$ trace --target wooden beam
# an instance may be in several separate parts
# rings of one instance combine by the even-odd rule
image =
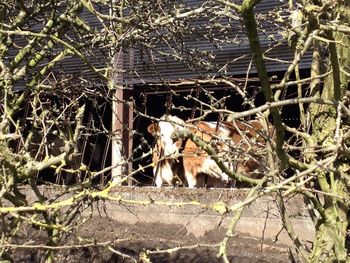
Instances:
[[[123,80],[124,65],[123,60],[123,52],[120,51],[115,54],[113,61],[113,71],[112,80],[113,90],[115,90],[113,97],[112,112],[112,132],[113,136],[112,141],[112,166],[114,167],[112,170],[112,180],[119,181],[132,172],[132,156],[133,138],[132,134],[133,126],[133,104],[130,99],[132,96],[132,89],[123,85],[124,81]],[[132,178],[128,178],[128,184],[132,186]]]

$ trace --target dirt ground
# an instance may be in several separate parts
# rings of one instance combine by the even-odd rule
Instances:
[[[98,243],[110,241],[115,243],[112,245],[114,252],[104,247],[91,247],[62,249],[56,252],[56,262],[69,262],[73,263],[78,262],[90,263],[115,262],[150,262],[139,258],[143,251],[157,251],[171,248],[193,246],[197,244],[202,244],[194,248],[188,249],[184,248],[170,253],[159,253],[149,254],[149,258],[151,262],[199,262],[203,263],[210,262],[223,262],[222,259],[217,257],[218,252],[218,248],[217,244],[221,241],[225,234],[225,230],[221,228],[206,234],[202,238],[197,238],[191,234],[187,234],[185,229],[182,225],[148,224],[138,224],[132,225],[119,223],[111,220],[106,217],[99,217],[91,219],[80,227],[76,234],[82,237],[91,239]],[[230,262],[269,262],[273,263],[278,262],[292,262],[285,247],[280,247],[266,241],[262,242],[253,238],[236,236],[231,239],[228,249],[228,253]],[[20,250],[13,251],[15,262],[33,263],[40,262],[42,254],[36,250],[32,249]],[[71,237],[61,240],[61,243],[67,245],[73,242],[77,243],[79,239]],[[127,255],[127,257],[118,254],[118,252]]]

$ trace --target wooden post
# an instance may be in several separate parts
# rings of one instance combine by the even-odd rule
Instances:
[[[132,164],[133,156],[133,115],[134,111],[133,102],[131,99],[133,96],[133,85],[129,84],[129,88],[127,94],[127,99],[126,97],[128,104],[127,109],[128,123],[128,127],[126,136],[124,142],[127,143],[127,151],[128,161],[127,166],[128,174],[132,173],[133,167],[133,162]],[[134,49],[130,47],[129,51],[129,55],[128,68],[131,73],[134,69]],[[128,186],[132,186],[133,181],[131,177],[128,177]]]
[[[112,176],[112,180],[120,182],[124,173],[123,168],[123,164],[124,160],[122,152],[122,130],[123,108],[123,103],[122,105],[123,95],[122,82],[123,78],[122,74],[123,62],[123,55],[122,50],[114,54],[112,66],[113,66],[111,85],[112,85],[112,90],[115,90],[112,100],[112,135],[111,154]]]
[[[128,176],[132,170],[132,147],[133,111],[133,105],[130,100],[132,92],[124,83],[123,68],[123,52],[119,51],[114,55],[113,66],[113,73],[112,84],[115,91],[112,104],[112,135],[113,133],[112,142],[112,180],[116,182],[121,182],[125,176]],[[133,183],[130,177],[127,184],[131,185]]]
[[[123,152],[122,145],[122,131],[121,127],[122,123],[121,124],[122,112],[122,103],[120,103],[120,99],[122,94],[122,89],[117,88],[113,97],[112,108],[112,159],[111,163],[112,167],[112,181],[120,181],[124,173],[123,169],[123,165],[124,159],[122,152]]]
[[[134,110],[132,101],[130,99],[132,96],[132,91],[133,90],[129,89],[125,91],[124,95],[124,99],[127,103],[124,108],[125,110],[124,118],[125,116],[124,124],[128,126],[124,129],[123,143],[124,142],[125,155],[127,158],[126,170],[128,175],[132,172],[133,166],[132,168],[133,142],[133,110]],[[128,185],[131,186],[133,181],[131,177],[129,175],[128,180]]]
[[[125,110],[126,108],[124,99],[125,88],[123,84],[123,52],[119,51],[114,54],[113,61],[113,68],[111,84],[114,92],[112,99],[112,155],[112,159],[111,163],[112,167],[112,180],[115,182],[121,182],[124,177],[128,175],[128,171],[125,169],[126,167],[128,156],[128,148],[125,148],[125,133],[128,127],[125,127],[125,116],[126,118]]]

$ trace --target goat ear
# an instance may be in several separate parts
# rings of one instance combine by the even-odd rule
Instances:
[[[148,132],[153,135],[157,134],[156,133],[159,129],[157,124],[154,123],[150,124],[147,128]]]

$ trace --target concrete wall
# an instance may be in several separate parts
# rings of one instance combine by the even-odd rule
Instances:
[[[166,188],[158,189],[151,187],[121,187],[114,189],[113,195],[117,195],[127,200],[149,201],[154,200],[153,204],[146,205],[131,203],[112,201],[105,203],[108,216],[112,219],[120,222],[132,224],[137,223],[171,224],[183,225],[189,234],[193,234],[197,237],[202,236],[211,231],[215,231],[222,228],[226,229],[232,217],[232,213],[228,213],[222,214],[214,212],[203,205],[178,205],[170,206],[161,204],[162,202],[167,203],[175,202],[176,203],[197,201],[203,204],[211,204],[219,202],[223,202],[228,205],[236,204],[244,200],[247,193],[247,190],[237,189],[198,189],[176,188]],[[275,241],[275,244],[291,245],[291,240],[285,231],[281,232],[282,224],[273,195],[267,195],[251,203],[245,210],[235,229],[235,234],[242,236],[248,236],[263,240]],[[305,205],[301,197],[294,197],[286,201],[287,210],[294,225],[295,230],[301,240],[308,244],[314,237],[314,226],[309,216]]]
[[[213,232],[221,232],[220,238],[224,237],[225,232],[232,216],[232,212],[226,213],[218,213],[208,208],[212,204],[225,204],[229,206],[236,204],[244,200],[249,191],[241,189],[199,189],[177,188],[131,187],[116,187],[108,194],[115,197],[115,201],[96,201],[94,207],[88,206],[82,214],[86,217],[104,217],[120,223],[135,224],[149,223],[163,227],[182,226],[187,234],[192,234],[198,238]],[[245,209],[235,229],[235,235],[242,237],[252,237],[270,244],[288,246],[292,244],[291,240],[285,231],[281,231],[282,224],[273,194],[264,196],[253,202]],[[294,226],[295,231],[303,243],[310,245],[314,237],[314,227],[302,198],[298,196],[286,200],[286,207]],[[40,193],[55,200],[68,198],[70,194],[59,195],[62,191],[44,186],[39,186]],[[31,190],[22,189],[30,203],[35,202],[37,199]]]

